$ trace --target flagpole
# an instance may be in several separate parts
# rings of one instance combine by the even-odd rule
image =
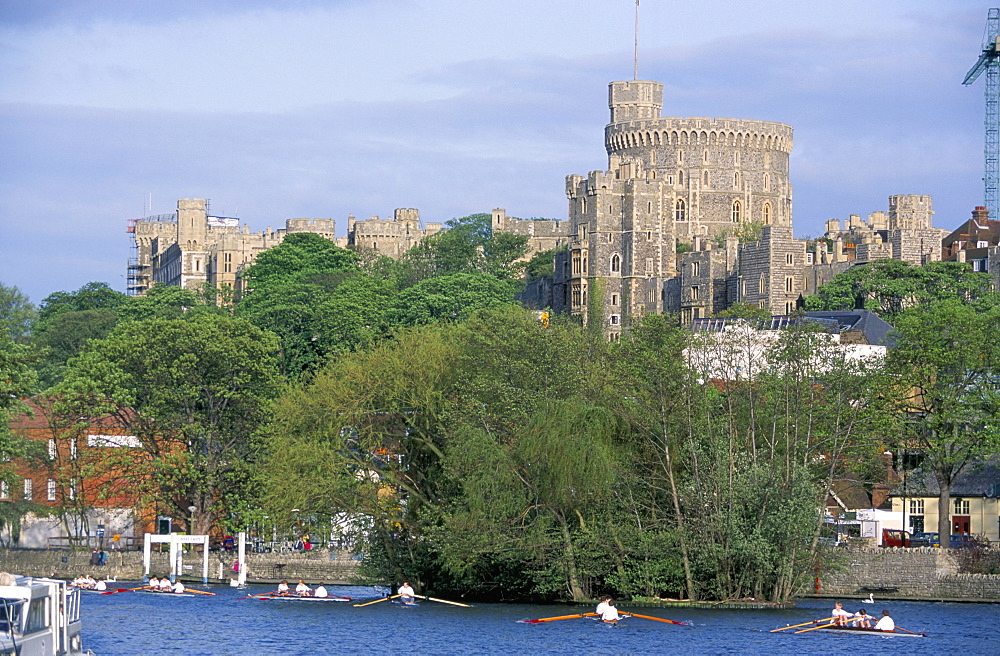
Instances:
[[[639,17],[639,0],[636,0],[635,5],[635,16],[634,59],[634,80],[638,80],[638,39]]]

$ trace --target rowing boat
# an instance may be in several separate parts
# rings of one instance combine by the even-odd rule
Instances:
[[[348,597],[331,596],[327,597],[301,596],[294,594],[276,594],[274,595],[253,597],[256,599],[263,600],[296,601],[307,602],[348,602],[353,600]]]
[[[174,597],[191,597],[204,596],[191,592],[177,593],[170,591],[139,590],[138,590],[132,590],[136,594],[141,594],[156,595]]]
[[[892,631],[886,631],[856,627],[838,626],[830,626],[815,629],[812,631],[856,635],[864,635],[888,637],[926,637],[925,633],[915,633],[896,630]]]

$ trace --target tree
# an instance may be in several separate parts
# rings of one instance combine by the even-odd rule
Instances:
[[[451,220],[446,224],[448,229],[425,238],[406,253],[404,260],[416,269],[415,278],[422,279],[448,274],[477,272],[489,274],[504,280],[519,280],[524,266],[520,260],[527,252],[528,236],[492,231],[492,215],[483,213]]]
[[[992,280],[988,273],[973,272],[969,264],[954,262],[933,262],[923,266],[915,266],[901,260],[879,260],[865,264],[854,266],[820,287],[816,294],[806,297],[805,304],[808,310],[839,310],[861,308],[872,310],[890,322],[905,309],[953,297],[968,302],[975,302],[991,294]]]
[[[995,335],[1000,315],[1000,304],[985,310],[955,299],[937,301],[901,314],[896,320],[897,347],[890,352],[888,363],[891,372],[897,376],[898,414],[910,418],[902,424],[903,436],[899,447],[919,450],[923,468],[933,474],[939,488],[939,532],[942,548],[947,548],[949,542],[943,537],[951,534],[950,513],[950,489],[957,476],[976,461],[1000,455],[1000,425],[997,420],[1000,410],[1000,350]]]
[[[35,309],[29,298],[15,286],[6,286],[0,282],[0,334],[15,340],[22,340],[27,337],[31,330],[31,327],[36,315]]]
[[[515,305],[513,284],[489,274],[478,273],[453,273],[424,280],[400,292],[395,298],[387,314],[389,323],[395,326],[423,325],[443,320],[462,321],[478,310]]]
[[[71,362],[64,380],[55,390],[63,400],[63,410],[85,418],[111,416],[138,439],[142,447],[122,450],[119,461],[112,463],[140,493],[188,520],[189,532],[206,533],[237,503],[244,503],[250,491],[251,438],[265,419],[281,382],[277,367],[277,340],[273,335],[242,320],[211,314],[197,314],[177,319],[152,319],[121,324],[108,338],[91,342],[86,352]]]
[[[110,288],[105,282],[90,282],[73,292],[60,291],[52,293],[42,301],[34,331],[36,335],[46,331],[59,315],[69,312],[95,311],[107,314],[116,312],[119,307],[126,303],[130,299],[126,295]]]
[[[68,360],[80,354],[90,340],[105,338],[114,328],[118,320],[116,311],[108,309],[85,310],[62,312],[48,319],[43,330],[36,331],[32,343],[43,354],[38,363],[38,372],[43,388],[51,387],[61,380],[62,374]]]
[[[14,460],[32,456],[36,445],[30,441],[14,435],[10,430],[11,419],[17,414],[31,412],[23,400],[35,392],[36,376],[34,370],[34,355],[28,346],[15,342],[6,334],[0,332],[0,478],[10,485],[15,482]],[[9,528],[14,541],[18,540],[21,517],[36,508],[32,504],[20,500],[0,505],[0,529]]]
[[[254,263],[243,272],[244,283],[249,294],[266,282],[276,278],[296,277],[300,280],[306,276],[318,273],[357,268],[360,257],[354,252],[337,247],[332,241],[314,233],[294,233],[285,237],[282,243],[258,255]]]

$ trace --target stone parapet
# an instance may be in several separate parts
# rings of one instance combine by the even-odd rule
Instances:
[[[1000,575],[960,574],[953,550],[945,550],[934,548],[864,548],[860,549],[838,549],[830,554],[830,563],[820,572],[818,593],[825,596],[865,597],[870,593],[880,599],[951,600],[1000,602]]]

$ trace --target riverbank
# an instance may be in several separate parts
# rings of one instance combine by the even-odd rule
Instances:
[[[880,600],[941,601],[1000,603],[1000,575],[960,574],[955,549],[917,548],[838,547],[829,552],[811,589],[802,591],[801,597],[866,599],[871,595]]]
[[[40,549],[1,549],[0,554],[0,570],[26,575],[71,579],[86,572],[93,576],[121,580],[141,580],[144,574],[142,551],[107,551],[108,563],[102,567],[90,565],[91,552],[86,550]],[[248,582],[271,583],[285,579],[294,580],[303,579],[309,582],[346,585],[354,582],[359,560],[349,552],[316,549],[308,552],[248,554],[246,561]],[[235,576],[232,567],[236,556],[234,552],[210,552],[208,574],[211,582],[227,582]],[[183,573],[181,577],[184,581],[198,582],[202,580],[203,555],[199,552],[186,552],[183,557]],[[151,555],[151,573],[161,575],[170,572],[169,553],[154,551]]]

